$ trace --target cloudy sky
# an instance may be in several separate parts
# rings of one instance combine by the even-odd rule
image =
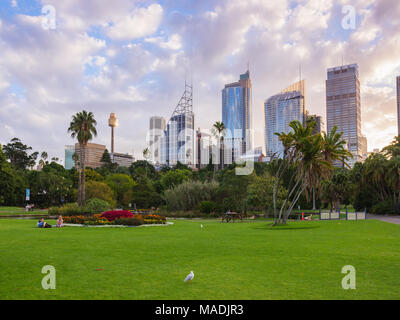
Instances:
[[[213,122],[221,119],[221,90],[224,84],[238,80],[239,74],[245,72],[249,63],[253,89],[253,123],[256,145],[264,146],[264,122],[263,103],[266,98],[277,93],[299,79],[299,64],[302,64],[302,76],[306,81],[307,109],[326,118],[325,89],[326,69],[341,64],[358,63],[360,68],[362,120],[362,129],[368,139],[368,149],[380,148],[388,144],[396,134],[395,77],[400,74],[400,2],[396,0],[296,0],[172,0],[150,1],[116,0],[0,0],[0,144],[6,143],[15,136],[38,151],[47,151],[51,157],[56,156],[63,159],[64,146],[73,143],[66,131],[73,114],[84,109],[92,111],[98,122],[98,136],[93,142],[110,145],[110,132],[107,121],[110,112],[116,112],[120,122],[116,132],[116,152],[133,153],[139,159],[143,150],[150,116],[159,115],[169,118],[183,92],[185,76],[193,81],[196,127],[210,128]],[[355,29],[344,29],[341,22],[348,12],[342,13],[344,5],[351,5],[356,11]]]

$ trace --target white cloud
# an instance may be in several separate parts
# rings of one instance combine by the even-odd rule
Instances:
[[[116,21],[113,21],[114,24],[108,27],[106,32],[109,37],[116,40],[130,40],[147,36],[152,34],[157,31],[162,19],[163,15],[163,9],[161,5],[157,4],[153,4],[146,8],[140,8],[136,9],[129,15],[127,15]]]

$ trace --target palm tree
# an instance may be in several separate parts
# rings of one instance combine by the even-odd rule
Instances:
[[[224,165],[223,140],[225,134],[226,128],[223,122],[219,121],[218,121],[214,123],[212,127],[212,132],[214,136],[218,139],[218,143],[220,144],[220,151],[219,149],[220,155],[220,168],[222,169]],[[215,169],[214,172],[215,174]]]
[[[344,164],[348,160],[349,152],[343,148],[345,141],[340,139],[342,134],[336,134],[336,128],[333,129],[330,134],[322,136],[318,133],[314,135],[313,130],[314,126],[313,122],[308,122],[304,127],[298,120],[290,122],[291,132],[287,133],[276,133],[284,147],[283,159],[279,168],[275,183],[278,187],[274,187],[274,198],[279,188],[279,182],[282,178],[283,173],[290,167],[294,168],[296,173],[292,175],[289,184],[288,195],[280,209],[279,216],[275,216],[275,223],[285,223],[302,193],[304,192],[307,200],[314,188],[320,189],[321,182],[328,179],[333,171],[332,160],[341,160]]]
[[[322,151],[324,160],[332,162],[340,160],[345,166],[349,167],[346,161],[353,156],[349,151],[345,149],[346,141],[342,137],[342,133],[337,133],[337,126],[334,126],[330,132],[328,133],[323,132]]]
[[[80,159],[79,163],[80,167],[79,173],[78,192],[78,205],[83,206],[85,205],[85,149],[87,145],[88,141],[92,140],[93,136],[97,136],[96,127],[97,123],[92,112],[88,112],[84,110],[75,114],[72,118],[68,131],[71,135],[72,138],[77,138],[80,148]]]

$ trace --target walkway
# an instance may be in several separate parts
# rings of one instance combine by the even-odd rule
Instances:
[[[367,219],[374,219],[387,222],[396,224],[400,224],[400,216],[384,216],[371,214],[367,214]]]

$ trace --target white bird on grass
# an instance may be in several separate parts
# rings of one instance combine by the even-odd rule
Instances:
[[[185,282],[191,281],[194,277],[194,274],[192,270],[187,276],[184,281]]]

